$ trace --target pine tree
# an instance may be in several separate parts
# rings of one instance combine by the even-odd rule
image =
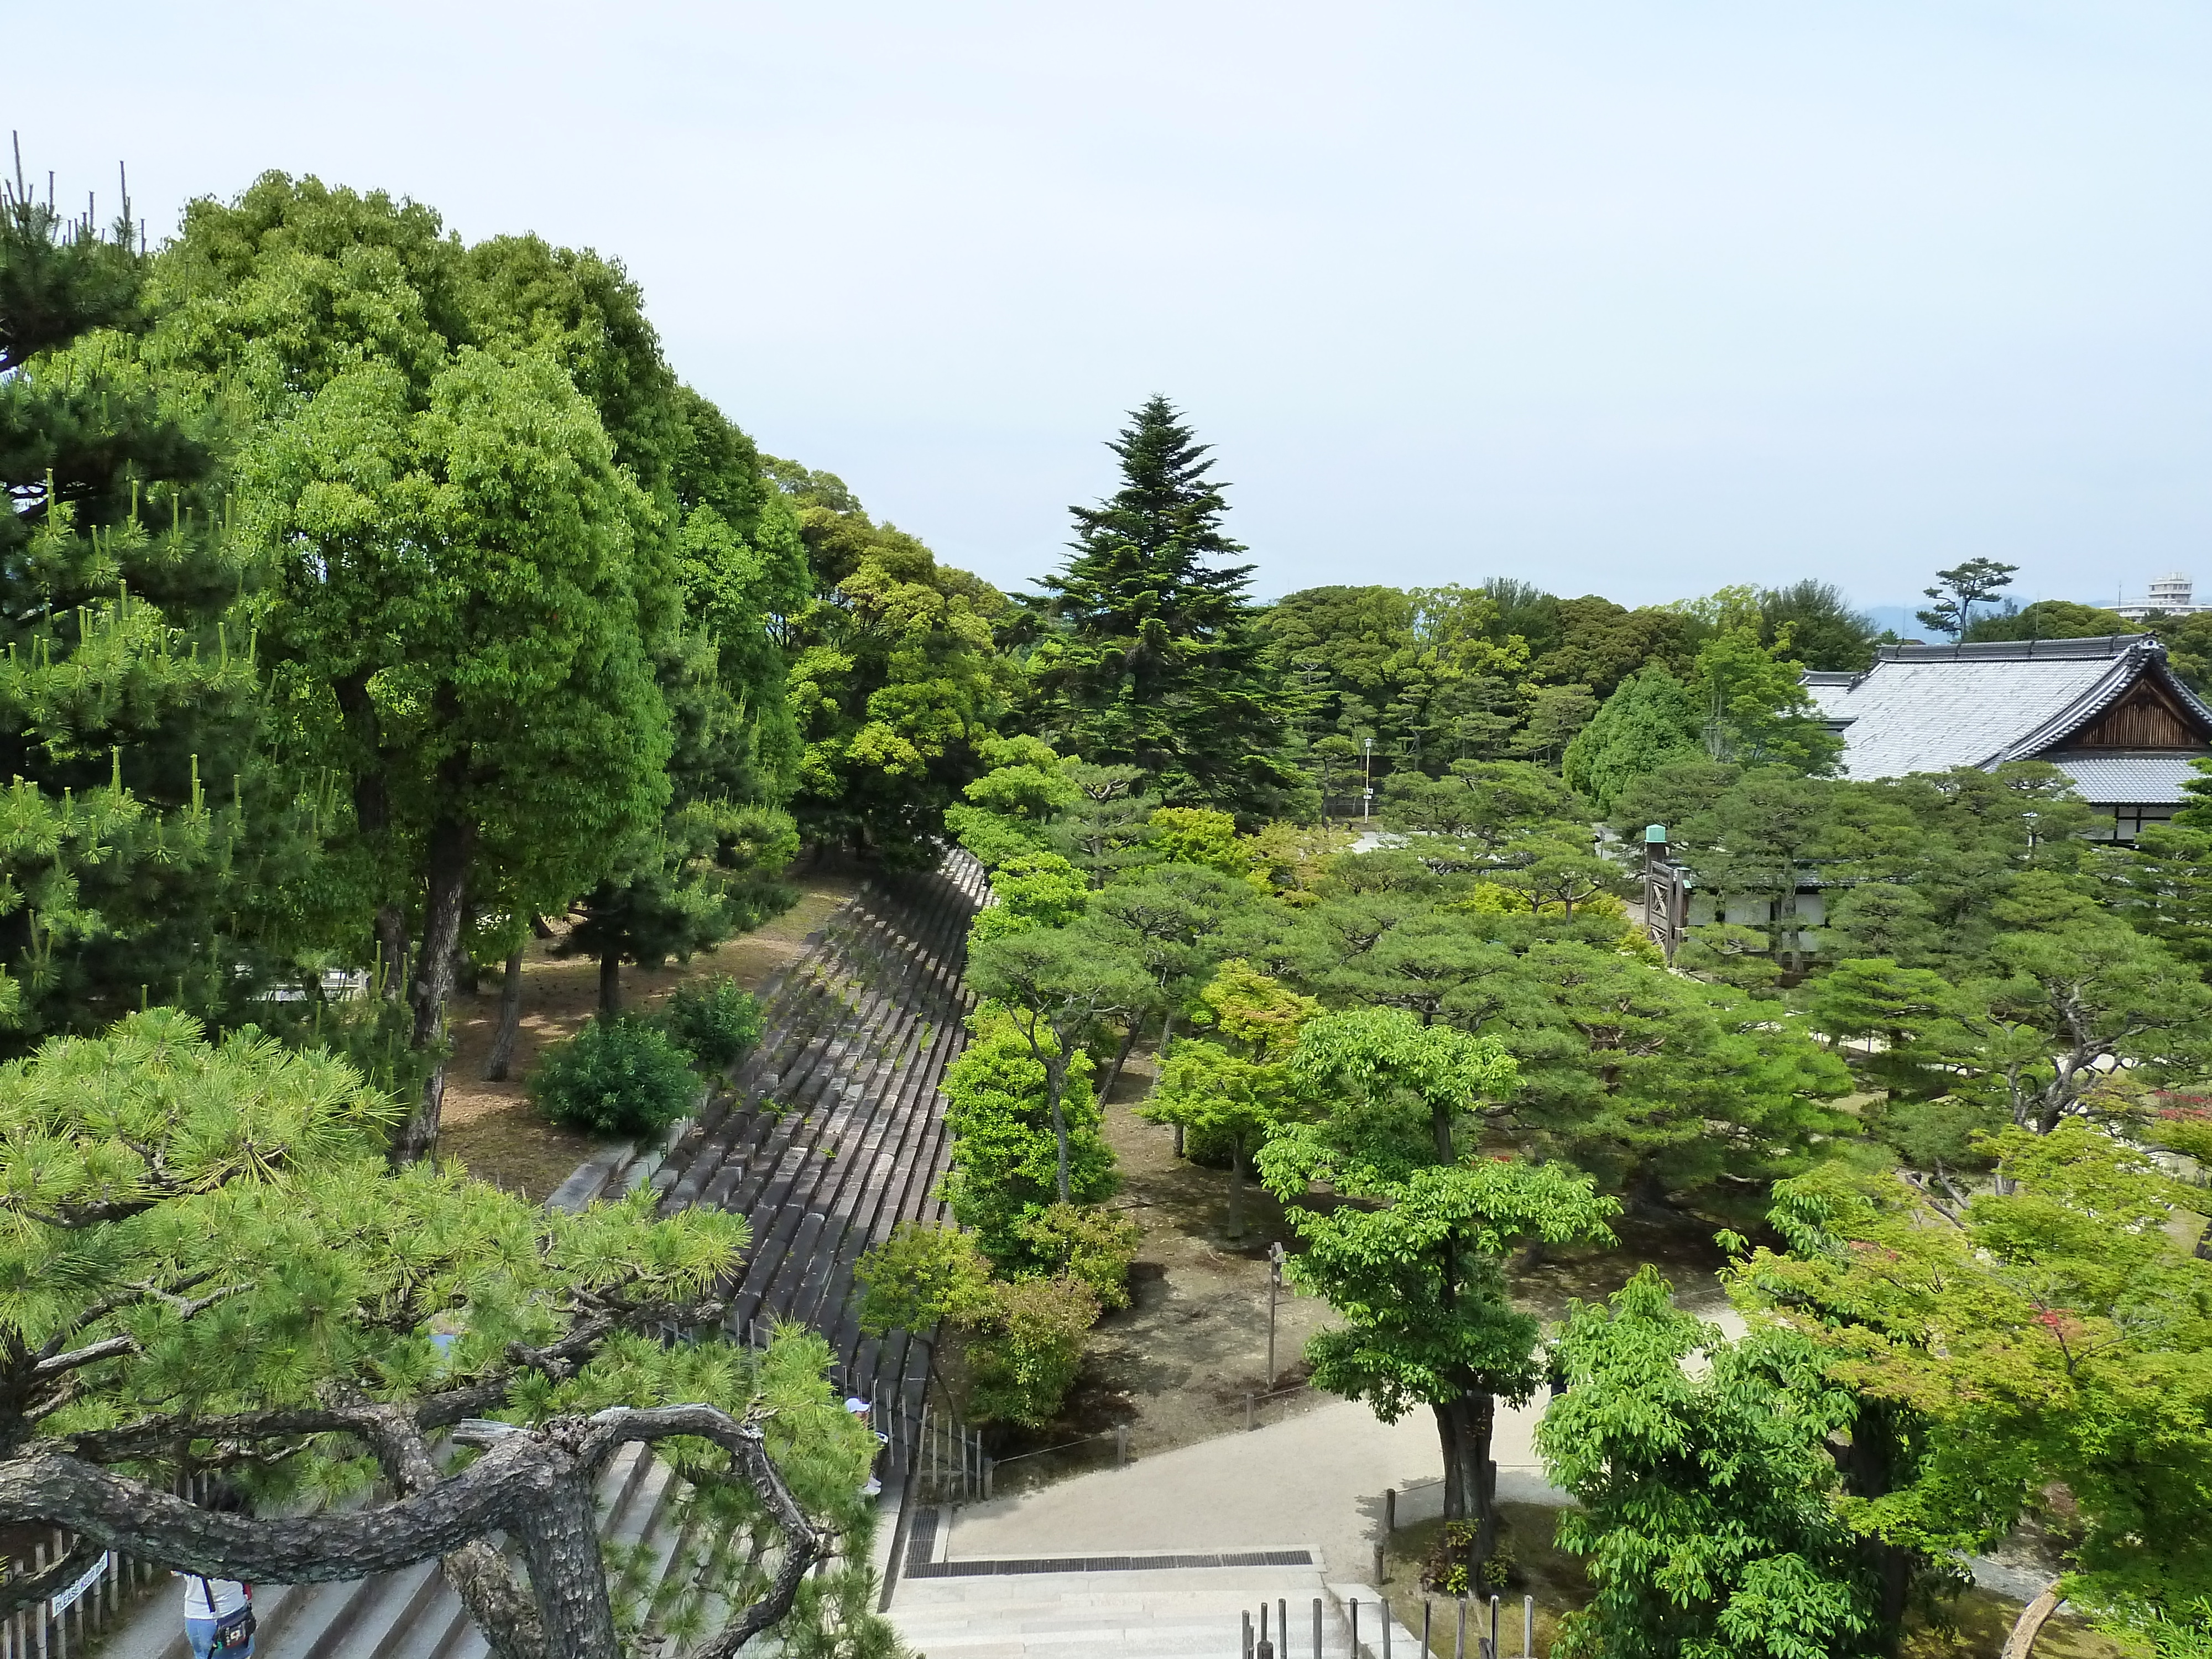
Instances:
[[[10,780],[0,819],[0,1019],[21,1035],[99,1026],[152,996],[212,1012],[241,991],[265,941],[247,913],[268,915],[278,873],[251,851],[244,834],[266,774],[255,764],[257,684],[251,627],[239,617],[244,574],[221,544],[208,448],[165,407],[138,354],[143,261],[127,208],[105,234],[87,215],[71,221],[26,189],[18,173],[0,189],[0,469],[14,510],[0,516],[0,771]]]
[[[1226,506],[1203,446],[1164,398],[1153,397],[1109,447],[1121,460],[1124,487],[1095,508],[1072,508],[1078,529],[1073,556],[1061,574],[1044,580],[1048,597],[1036,602],[1048,626],[1030,661],[1043,733],[1057,746],[1096,764],[1134,764],[1153,775],[1158,793],[1170,804],[1218,805],[1252,817],[1297,780],[1274,756],[1284,737],[1278,700],[1260,664],[1263,643],[1246,596],[1253,566],[1224,562],[1245,550],[1223,530]]]

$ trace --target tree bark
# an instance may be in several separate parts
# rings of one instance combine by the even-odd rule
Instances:
[[[1049,1057],[1045,1062],[1056,1154],[1056,1192],[1059,1203],[1071,1203],[1070,1139],[1064,1108],[1066,1067],[1064,1060],[1056,1066]]]
[[[378,971],[381,982],[381,994],[386,1000],[398,1002],[408,996],[409,948],[405,915],[398,906],[388,903],[377,906],[374,924],[378,951]]]
[[[1241,1240],[1244,1235],[1243,1212],[1244,1183],[1243,1180],[1243,1136],[1231,1135],[1231,1176],[1228,1214],[1228,1234],[1232,1242]]]
[[[611,1022],[620,1016],[622,989],[620,953],[612,951],[601,954],[599,959],[599,1018]]]
[[[1137,1042],[1144,1022],[1143,1016],[1133,1017],[1098,1091],[1098,1099],[1102,1105],[1109,1098],[1127,1061]]]
[[[2053,1579],[2023,1610],[2008,1637],[2002,1653],[2002,1659],[2028,1659],[2042,1627],[2057,1609],[2062,1598],[2059,1594],[2060,1579]]]
[[[1495,1468],[1491,1459],[1495,1417],[1495,1396],[1486,1393],[1470,1392],[1455,1400],[1433,1404],[1445,1469],[1444,1519],[1474,1521],[1477,1529],[1474,1559],[1478,1562],[1486,1559],[1496,1544]]]
[[[504,1081],[508,1076],[518,1033],[522,997],[522,971],[525,952],[520,945],[509,954],[504,965],[500,1006],[494,1038],[483,1074],[486,1080]]]
[[[420,970],[411,1048],[418,1053],[432,1053],[441,1048],[445,1036],[445,1010],[453,991],[453,957],[465,914],[466,878],[474,842],[474,825],[445,817],[434,823],[428,836],[424,931],[416,965]],[[435,1142],[440,1127],[446,1064],[444,1054],[437,1054],[416,1106],[394,1142],[392,1156],[395,1164],[412,1163],[428,1156]]]
[[[588,1466],[572,1457],[551,1468],[538,1501],[519,1513],[510,1530],[519,1540],[543,1626],[547,1655],[614,1655],[617,1650],[611,1606],[607,1594]]]
[[[82,1556],[112,1548],[208,1577],[295,1583],[356,1580],[439,1556],[500,1659],[618,1659],[593,1510],[592,1481],[621,1444],[690,1434],[708,1439],[730,1454],[730,1477],[751,1487],[782,1534],[787,1553],[769,1592],[692,1652],[701,1659],[726,1659],[791,1610],[800,1583],[822,1554],[823,1543],[766,1454],[761,1429],[708,1405],[601,1412],[592,1419],[561,1419],[524,1431],[497,1425],[459,1437],[485,1448],[482,1455],[448,1479],[431,1465],[418,1424],[400,1407],[369,1403],[327,1416],[370,1442],[400,1499],[354,1513],[264,1519],[201,1508],[159,1487],[67,1454],[48,1451],[0,1462],[0,1524],[33,1522],[68,1528],[83,1535]],[[0,1583],[0,1616],[47,1596],[64,1583],[68,1565]],[[503,1528],[520,1542],[532,1581],[526,1595],[484,1538]]]

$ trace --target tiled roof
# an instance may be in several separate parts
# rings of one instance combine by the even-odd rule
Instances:
[[[2092,804],[2176,805],[2186,799],[2180,786],[2195,775],[2189,757],[2174,755],[2100,757],[2057,761],[2058,769],[2074,779],[2077,793]]]
[[[1962,767],[1986,767],[2039,753],[2079,727],[2154,664],[2168,688],[2212,721],[2212,714],[2163,669],[2164,648],[2148,635],[2124,635],[2092,639],[1884,647],[1863,674],[1808,674],[1806,690],[1847,740],[1843,775],[1857,779],[1879,779]]]

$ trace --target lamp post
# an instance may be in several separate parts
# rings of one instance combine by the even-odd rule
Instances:
[[[1277,1302],[1282,1280],[1285,1251],[1283,1244],[1278,1241],[1270,1245],[1269,1255],[1270,1278],[1268,1314],[1267,1361],[1267,1391],[1272,1393],[1276,1377],[1276,1350]]]

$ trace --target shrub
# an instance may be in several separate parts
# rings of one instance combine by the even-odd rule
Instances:
[[[1088,1285],[1070,1278],[1028,1279],[995,1285],[994,1309],[973,1328],[965,1352],[970,1376],[969,1415],[976,1421],[1008,1421],[1034,1428],[1052,1422],[1080,1366],[1086,1334],[1099,1315],[1098,1302]]]
[[[952,1143],[945,1189],[954,1220],[974,1232],[978,1243],[1001,1275],[1014,1277],[1054,1271],[1055,1263],[1037,1255],[1024,1231],[1056,1201],[1055,1145],[1044,1070],[1002,1006],[985,1003],[969,1021],[976,1036],[946,1072],[942,1087]],[[1071,1196],[1077,1203],[1093,1203],[1111,1194],[1116,1184],[1113,1153],[1102,1132],[1102,1115],[1091,1092],[1092,1060],[1079,1052],[1071,1059],[1063,1108],[1070,1139]]]
[[[661,1012],[661,1023],[672,1041],[702,1066],[719,1073],[735,1063],[758,1045],[763,1028],[763,1012],[757,998],[738,988],[728,975],[681,985],[668,999]]]
[[[1021,1223],[1020,1232],[1049,1275],[1071,1277],[1087,1285],[1103,1308],[1119,1310],[1130,1305],[1126,1280],[1139,1247],[1139,1231],[1132,1221],[1098,1206],[1054,1204]]]
[[[676,1046],[659,1026],[633,1018],[591,1023],[573,1037],[550,1049],[531,1078],[528,1091],[534,1104],[550,1121],[599,1134],[641,1137],[659,1132],[689,1111],[699,1089],[686,1052]]]

